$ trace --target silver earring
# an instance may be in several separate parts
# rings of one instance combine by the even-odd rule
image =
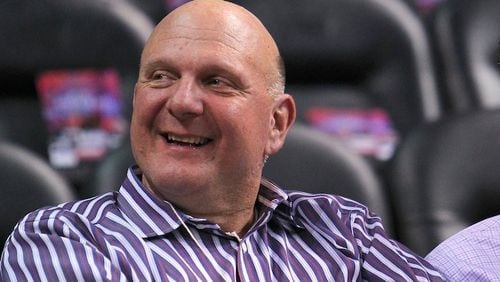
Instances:
[[[264,161],[263,162],[264,164],[268,161],[269,157],[270,156],[266,154],[264,157]]]

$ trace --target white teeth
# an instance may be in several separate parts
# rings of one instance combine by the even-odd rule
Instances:
[[[207,138],[197,137],[184,137],[174,136],[170,134],[167,137],[168,141],[177,142],[187,143],[193,145],[202,145],[208,143],[208,139]]]

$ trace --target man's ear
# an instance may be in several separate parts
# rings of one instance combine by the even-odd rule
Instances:
[[[279,151],[282,147],[285,141],[288,131],[291,127],[295,121],[296,115],[296,109],[294,100],[292,96],[288,94],[282,94],[277,97],[274,104],[272,120],[271,121],[271,130],[267,146],[266,147],[266,154],[269,155],[273,154]]]

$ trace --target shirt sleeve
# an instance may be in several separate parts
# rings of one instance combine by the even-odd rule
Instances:
[[[372,213],[364,206],[357,204],[349,213],[350,227],[361,255],[362,265],[362,278],[371,281],[443,281],[440,273],[428,262],[400,243],[390,238],[386,233],[384,229],[380,218]],[[349,206],[353,203],[345,203]]]
[[[496,216],[485,220],[467,228],[447,239],[439,245],[426,256],[426,259],[439,269],[445,278],[451,281],[500,281],[500,216]]]
[[[127,281],[127,275],[120,269],[113,265],[107,257],[95,247],[93,235],[69,217],[65,216],[65,212],[55,209],[48,209],[34,212],[28,215],[18,223],[5,245],[0,262],[0,281]],[[86,225],[81,221],[81,225]]]
[[[497,281],[500,277],[498,273],[499,269],[491,268],[489,272],[485,270],[488,269],[488,265],[480,262],[481,259],[477,257],[473,257],[475,253],[465,250],[461,245],[454,245],[447,244],[439,246],[435,249],[426,257],[435,267],[441,271],[446,278],[451,281]],[[483,259],[487,255],[483,254]]]

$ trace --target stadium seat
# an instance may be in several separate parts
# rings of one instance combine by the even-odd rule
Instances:
[[[444,97],[448,108],[453,112],[465,112],[477,109],[491,109],[500,107],[500,19],[499,15],[500,7],[500,0],[479,0],[475,1],[461,0],[448,0],[442,2],[430,19],[429,25],[435,47],[439,79]]]
[[[182,3],[182,0],[172,0],[174,1],[166,0],[119,0],[122,1],[126,1],[137,7],[141,10],[145,12],[148,17],[155,23],[158,23],[165,15],[171,11],[173,7],[170,7],[168,4],[171,2],[175,2]]]
[[[325,193],[338,195],[353,199],[366,205],[383,219],[386,230],[392,234],[392,221],[391,206],[380,180],[373,167],[368,162],[342,143],[336,140],[330,140],[328,135],[324,133],[301,124],[295,124],[291,130],[282,149],[277,154],[270,157],[264,168],[264,176],[277,183],[286,190],[296,190],[314,193]]]
[[[53,137],[49,131],[43,109],[44,105],[35,81],[46,71],[59,70],[69,71],[95,69],[111,69],[118,72],[123,103],[122,110],[124,121],[128,121],[131,109],[131,99],[135,82],[141,50],[153,28],[153,23],[144,13],[134,6],[124,1],[102,0],[7,0],[2,2],[0,12],[0,82],[1,86],[0,109],[0,137],[23,146],[45,157],[49,157],[48,146]],[[93,167],[93,163],[74,168],[61,170],[76,186],[80,186],[86,179],[89,172]],[[84,105],[85,101],[76,102]]]
[[[440,117],[441,109],[437,91],[430,46],[424,26],[416,12],[400,0],[280,0],[252,1],[240,0],[235,2],[255,13],[269,29],[277,42],[285,62],[287,74],[287,91],[294,96],[297,102],[299,120],[328,133],[345,136],[351,129],[369,139],[369,131],[376,131],[375,135],[391,126],[397,135],[402,136],[423,122],[434,120]],[[360,116],[371,109],[377,109],[376,117],[385,112],[388,116],[387,120],[368,120],[368,125],[359,126]],[[380,159],[387,160],[391,154],[384,154]],[[341,112],[353,108],[354,112]],[[335,121],[336,116],[341,118],[340,122]],[[376,154],[376,152],[368,152],[364,155]]]
[[[11,143],[0,141],[0,236],[0,248],[3,248],[4,243],[18,221],[29,212],[41,207],[51,205],[55,205],[76,199],[74,192],[69,184],[63,177],[50,167],[44,159],[21,146]]]
[[[500,110],[481,110],[447,117],[439,121],[428,124],[411,133],[398,150],[391,164],[391,186],[390,193],[393,204],[396,230],[402,242],[421,255],[425,255],[438,244],[451,235],[468,226],[483,219],[500,213]]]

